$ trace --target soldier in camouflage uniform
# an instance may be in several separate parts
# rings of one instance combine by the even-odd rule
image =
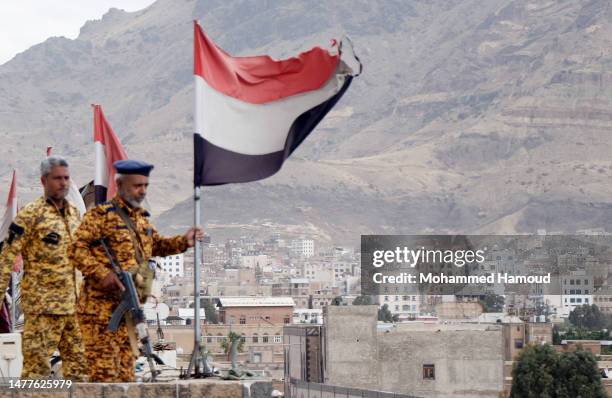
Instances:
[[[124,321],[116,333],[108,331],[108,324],[112,313],[120,301],[120,294],[123,290],[123,286],[112,268],[100,242],[103,238],[114,254],[118,266],[125,270],[129,270],[138,265],[135,245],[139,246],[145,260],[153,256],[166,256],[183,252],[195,244],[194,239],[203,240],[203,233],[201,229],[191,228],[185,235],[168,238],[160,236],[148,219],[149,213],[141,207],[147,191],[149,173],[153,166],[145,163],[131,160],[115,162],[118,193],[110,202],[101,204],[87,212],[76,234],[75,240],[69,249],[69,257],[82,272],[85,279],[78,307],[79,320],[83,331],[90,380],[102,382],[128,382],[134,380],[135,357],[130,345],[127,328]],[[118,213],[120,207],[127,214],[135,227],[134,235]]]
[[[28,379],[48,378],[51,374],[50,358],[55,350],[59,350],[62,360],[62,376],[80,382],[87,373],[81,333],[75,314],[77,296],[75,270],[67,256],[67,247],[71,243],[80,219],[79,210],[65,199],[69,190],[70,176],[67,162],[62,157],[52,156],[41,163],[41,181],[44,187],[44,196],[24,207],[18,214],[9,228],[9,234],[0,254],[0,286],[7,286],[16,256],[21,253],[23,260],[24,274],[21,284],[21,301],[25,319],[22,346],[24,361],[21,377]]]

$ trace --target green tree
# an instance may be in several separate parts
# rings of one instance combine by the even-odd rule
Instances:
[[[569,352],[558,355],[550,345],[531,345],[526,347],[517,359],[512,372],[513,380],[510,398],[605,398],[606,396],[598,369],[596,357],[590,352],[580,348],[574,352]]]
[[[389,322],[387,323],[393,322],[393,317],[389,309],[387,304],[384,304],[378,311],[378,320],[380,321]]]
[[[555,377],[556,386],[555,390],[557,398],[573,398],[577,397],[594,398],[603,398],[607,397],[601,381],[601,376],[599,372],[596,358],[591,352],[581,349],[574,352],[565,352],[559,356]]]
[[[503,296],[494,294],[487,294],[480,302],[483,307],[483,311],[487,313],[490,312],[503,312],[505,300]]]
[[[200,308],[203,308],[205,312],[205,317],[208,323],[214,324],[218,324],[218,320],[217,313],[215,307],[211,302],[204,298],[200,298]],[[189,304],[189,308],[193,308],[194,306],[193,302]]]
[[[222,339],[220,345],[229,360],[231,352],[231,346],[233,341],[238,341],[237,350],[239,353],[244,351],[244,341],[242,338],[242,336],[235,332],[229,332],[228,336]]]
[[[579,328],[583,328],[591,330],[599,330],[606,327],[608,322],[605,315],[603,314],[595,304],[591,305],[584,304],[586,305],[578,306],[570,312],[568,319],[570,323]]]
[[[557,362],[557,354],[550,345],[527,346],[517,359],[512,372],[512,385],[510,398],[555,398],[555,393],[554,378]]]
[[[371,296],[368,296],[362,295],[360,296],[359,296],[354,299],[352,304],[355,305],[371,305],[373,304]]]
[[[207,322],[213,324],[218,324],[217,312],[214,306],[211,302],[207,301],[205,301],[203,307],[205,311],[205,314]]]
[[[554,327],[553,325],[553,332],[552,337],[553,341],[553,345],[560,345],[562,340],[561,337],[559,328],[556,324]]]

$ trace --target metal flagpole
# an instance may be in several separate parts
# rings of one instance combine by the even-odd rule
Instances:
[[[192,370],[194,370],[193,377],[206,377],[212,375],[212,371],[208,366],[206,360],[206,354],[201,342],[200,307],[200,278],[202,259],[202,249],[201,242],[195,238],[194,251],[194,347],[190,362],[187,371],[186,378],[192,377]],[[200,103],[201,93],[201,87],[198,83],[198,76],[194,75],[195,90],[194,113],[195,134],[201,134],[201,130],[200,119],[198,115],[203,105]],[[198,229],[201,225],[201,188],[194,179],[194,225]],[[195,152],[196,148],[194,143],[194,160],[196,155]],[[196,172],[195,168],[196,166],[194,161],[194,177]]]
[[[194,347],[189,366],[187,371],[186,378],[191,378],[193,369],[195,377],[209,376],[211,372],[207,368],[206,359],[202,352],[203,348],[201,344],[200,311],[200,291],[201,253],[201,242],[196,239],[194,246]],[[194,223],[196,228],[201,227],[201,210],[200,206],[201,200],[200,194],[201,188],[197,185],[194,190]]]
[[[16,332],[16,307],[17,303],[16,301],[17,297],[16,292],[16,281],[17,275],[15,272],[11,272],[10,285],[11,283],[11,303],[10,310],[11,328],[11,332]]]

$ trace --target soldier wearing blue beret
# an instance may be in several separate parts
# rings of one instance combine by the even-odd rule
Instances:
[[[99,242],[103,237],[116,257],[117,265],[133,274],[135,283],[142,303],[150,292],[150,277],[147,273],[149,257],[158,256],[163,257],[184,252],[195,244],[195,240],[203,240],[202,228],[191,228],[182,236],[166,237],[160,236],[148,219],[149,214],[142,206],[149,184],[149,175],[154,166],[145,162],[134,160],[122,160],[113,163],[116,170],[117,194],[110,202],[99,205],[87,212],[68,251],[70,258],[84,275],[83,289],[79,299],[78,313],[85,345],[90,382],[134,382],[134,362],[139,353],[131,348],[128,328],[124,323],[117,332],[108,331],[108,324],[112,313],[120,301],[120,293],[124,287],[115,272],[111,269],[110,262]]]

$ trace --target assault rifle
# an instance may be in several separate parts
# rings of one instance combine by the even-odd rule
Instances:
[[[113,270],[117,275],[125,288],[122,294],[122,300],[111,316],[108,329],[113,332],[117,331],[123,318],[125,318],[130,336],[131,344],[134,334],[134,330],[138,340],[144,349],[139,349],[147,359],[151,373],[151,381],[156,381],[156,377],[162,372],[156,368],[155,364],[164,365],[164,362],[153,351],[151,341],[146,328],[146,320],[144,312],[141,308],[136,288],[133,281],[132,276],[129,272],[121,269],[116,262],[114,254],[106,241],[103,238],[100,242],[109,260]],[[135,348],[133,343],[132,347]]]

